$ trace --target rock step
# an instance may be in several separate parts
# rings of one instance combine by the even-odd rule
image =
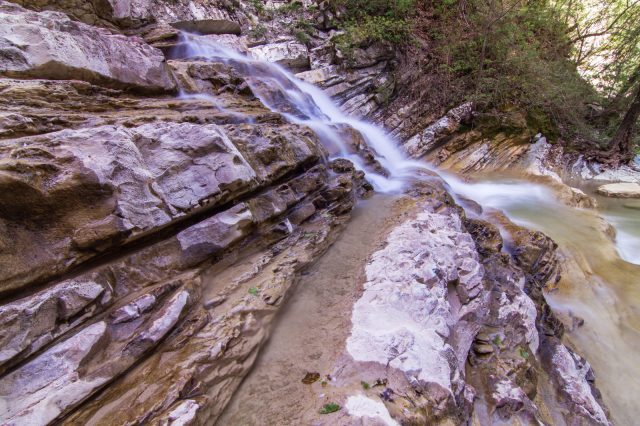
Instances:
[[[615,183],[603,185],[597,188],[597,193],[608,197],[625,198],[640,198],[640,184],[636,183]]]

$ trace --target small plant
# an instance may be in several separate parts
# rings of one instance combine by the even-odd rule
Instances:
[[[325,405],[320,409],[319,413],[322,414],[328,414],[336,412],[340,410],[341,406],[335,403],[329,403]]]
[[[500,335],[496,335],[493,339],[492,341],[496,346],[500,346],[503,342],[501,337]]]
[[[268,30],[267,29],[264,25],[259,24],[255,26],[249,31],[249,35],[255,39],[259,39],[263,38],[266,34]]]
[[[254,8],[259,15],[261,15],[265,12],[265,8],[262,0],[250,0],[250,3]]]
[[[256,287],[253,287],[249,288],[248,292],[250,295],[257,296],[259,292],[257,288]]]
[[[370,388],[370,384],[365,381],[361,381],[362,388],[365,390],[369,390]]]
[[[526,349],[522,348],[520,348],[519,350],[521,358],[528,359],[529,357],[529,353]]]
[[[311,42],[312,37],[315,32],[315,27],[307,21],[303,19],[298,19],[290,25],[288,25],[290,31],[293,36],[301,43],[307,45]]]
[[[297,11],[303,7],[302,3],[299,2],[294,0],[284,5],[279,7],[276,11],[282,14],[286,14]]]
[[[295,30],[293,34],[296,39],[302,44],[306,45],[310,43],[311,39],[311,37],[305,32],[301,30]]]

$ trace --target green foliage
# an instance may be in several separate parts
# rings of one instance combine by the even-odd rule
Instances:
[[[549,136],[563,134],[567,135],[585,131],[584,119],[588,103],[598,99],[592,86],[581,76],[571,58],[572,48],[567,26],[547,0],[528,1],[514,0],[469,0],[443,1],[430,0],[426,7],[433,16],[423,29],[433,41],[433,60],[426,64],[426,72],[437,73],[448,84],[450,102],[454,104],[467,100],[474,100],[483,110],[498,112],[506,107],[516,107],[528,114],[533,111],[550,132]]]
[[[361,381],[361,385],[364,390],[369,390],[370,388],[370,384],[365,381]]]
[[[319,413],[322,414],[328,414],[336,412],[340,410],[341,406],[335,403],[329,403],[325,405],[320,409]]]
[[[349,18],[356,18],[366,16],[386,16],[401,19],[406,17],[414,10],[414,0],[331,0],[330,3],[335,10],[341,8],[345,10]]]
[[[252,38],[257,39],[261,39],[266,35],[268,30],[267,29],[264,25],[258,24],[251,28],[249,32],[249,34]]]
[[[385,16],[366,16],[360,20],[350,22],[344,27],[345,33],[343,36],[345,41],[354,46],[365,46],[374,42],[378,42],[387,41],[397,45],[405,41],[410,34],[406,20]]]
[[[276,9],[276,12],[280,14],[287,14],[295,12],[301,10],[303,7],[302,3],[301,3],[297,1],[292,1],[290,2],[285,4]]]
[[[345,33],[335,38],[337,48],[344,53],[346,57],[351,57],[355,48],[364,47],[377,42],[387,42],[397,46],[405,43],[411,39],[411,29],[410,18],[414,10],[414,0],[332,0],[332,7],[343,12],[343,16],[339,26]]]
[[[248,289],[248,293],[253,296],[257,296],[259,293],[258,289],[256,287],[252,287]]]
[[[295,38],[301,43],[306,45],[311,42],[311,38],[315,32],[315,29],[312,24],[307,21],[303,19],[297,19],[293,24],[290,29]]]
[[[259,15],[263,15],[265,12],[264,2],[261,0],[249,0],[249,4],[255,9],[258,14]]]
[[[492,341],[496,346],[500,346],[502,343],[503,342],[501,336],[496,334],[492,340]]]
[[[526,349],[522,348],[520,348],[519,351],[521,357],[525,359],[528,359],[530,355],[529,356],[529,352]]]

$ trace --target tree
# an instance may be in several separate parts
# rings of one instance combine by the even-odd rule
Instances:
[[[638,119],[640,115],[640,85],[638,85],[630,106],[624,116],[616,132],[610,142],[608,151],[609,157],[606,161],[617,166],[621,162],[627,162],[633,158],[632,147],[632,140]]]
[[[587,80],[591,82],[601,95],[600,103],[604,108],[592,117],[592,124],[596,126],[598,134],[603,135],[603,139],[594,143],[601,148],[590,156],[605,163],[616,165],[629,160],[633,157],[635,141],[635,132],[640,111],[640,0],[558,0],[557,4],[569,26],[569,41],[574,47],[574,61]]]

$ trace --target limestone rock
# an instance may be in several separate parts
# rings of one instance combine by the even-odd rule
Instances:
[[[229,31],[235,33],[240,31],[238,20],[233,13],[229,12],[222,1],[187,0],[161,0],[157,1],[145,0],[92,0],[88,1],[78,0],[18,0],[14,2],[28,8],[39,10],[54,10],[63,12],[82,22],[93,25],[110,27],[135,28],[155,22],[168,24],[173,23],[184,24],[186,30],[199,30],[219,33]],[[189,24],[197,21],[201,24]]]
[[[592,385],[593,373],[588,362],[559,342],[554,342],[544,355],[545,361],[550,365],[549,369],[560,390],[560,394],[565,398],[572,409],[572,415],[589,424],[603,425],[607,426],[611,424],[606,410],[596,396]]]
[[[102,351],[108,354],[123,352],[127,358],[134,357],[139,363],[99,395],[71,413],[68,421],[72,423],[166,421],[193,421],[200,423],[215,421],[236,388],[255,360],[255,353],[268,337],[274,316],[292,287],[296,272],[313,260],[334,238],[332,228],[340,225],[353,204],[356,187],[343,184],[348,173],[330,179],[321,165],[270,190],[186,229],[175,236],[125,259],[121,263],[104,267],[104,273],[117,277],[118,296],[128,303],[119,305],[108,317],[114,341]],[[285,219],[302,199],[311,200],[326,214],[301,224]],[[189,289],[189,304],[181,310],[186,316],[173,326],[185,286]],[[159,312],[157,300],[169,298],[154,289],[158,280],[174,294]],[[151,353],[144,351],[162,336],[166,340]],[[208,261],[229,252],[228,260],[216,265]],[[237,263],[232,260],[247,250],[254,254]],[[198,294],[214,297],[218,302],[203,307],[206,299]],[[126,294],[141,291],[145,294],[132,300]],[[111,361],[109,372],[124,364]],[[140,387],[140,383],[154,383],[149,387]],[[344,190],[334,199],[337,188]],[[104,410],[105,405],[119,409]],[[123,373],[115,370],[115,377]],[[190,394],[194,399],[183,399]],[[174,331],[166,333],[172,326]]]
[[[111,296],[111,289],[106,282],[98,282],[88,277],[84,279],[75,279],[63,282],[43,291],[17,301],[0,306],[0,326],[3,331],[0,337],[0,372],[4,370],[6,364],[35,352],[52,341],[70,328],[88,318],[98,307],[109,303]]]
[[[241,31],[240,25],[237,23],[230,20],[222,19],[204,19],[200,20],[191,20],[172,22],[170,25],[182,31],[204,35],[211,34],[232,34],[239,35]]]
[[[613,183],[600,186],[597,190],[598,193],[609,197],[626,198],[640,198],[640,184],[636,183]]]
[[[176,87],[171,75],[168,71],[161,52],[145,43],[139,38],[113,34],[109,31],[73,21],[67,15],[56,12],[35,12],[24,9],[14,4],[3,1],[0,6],[0,75],[18,77],[58,79],[78,79],[121,88],[134,88],[147,91],[170,91]]]
[[[387,239],[386,247],[373,254],[371,261],[366,267],[367,280],[362,297],[355,303],[352,318],[353,328],[347,343],[347,351],[356,361],[375,362],[402,371],[416,390],[427,399],[420,403],[429,416],[425,422],[447,415],[454,416],[466,410],[458,405],[465,390],[463,378],[465,360],[476,330],[474,325],[467,324],[468,319],[480,320],[485,314],[483,283],[484,268],[479,264],[473,240],[463,229],[459,218],[453,212],[441,213],[426,211],[394,228]],[[459,298],[451,294],[448,286],[455,285],[466,296]]]
[[[404,144],[404,149],[411,157],[420,158],[436,147],[437,144],[442,138],[452,134],[459,129],[461,124],[466,120],[469,120],[473,109],[473,104],[469,102],[461,105],[448,111],[446,115],[429,126],[421,132],[408,140]]]
[[[255,59],[265,61],[277,63],[296,71],[301,71],[309,69],[309,56],[307,48],[299,42],[293,41],[285,41],[283,42],[268,44],[249,48],[249,51]]]
[[[105,335],[107,325],[103,322],[98,322],[64,342],[46,351],[39,357],[13,372],[0,380],[0,394],[3,400],[0,416],[5,424],[47,424],[53,420],[70,405],[75,405],[85,397],[87,388],[95,388],[104,382],[103,378],[85,379],[79,371],[82,364],[96,349],[100,341]]]
[[[214,125],[196,125],[189,123],[162,123],[145,125],[129,129],[122,126],[106,126],[77,130],[65,130],[44,135],[4,141],[0,151],[0,190],[18,195],[0,200],[0,221],[8,225],[18,223],[38,223],[40,230],[36,234],[27,227],[10,225],[11,230],[0,235],[0,240],[12,238],[13,242],[1,255],[3,291],[17,289],[34,280],[60,273],[95,254],[154,232],[182,217],[214,206],[270,183],[304,164],[311,165],[323,156],[316,137],[308,129],[290,125],[279,128],[251,125],[221,127]],[[41,241],[36,248],[30,248],[34,237]],[[32,254],[28,257],[22,256],[25,251]]]

